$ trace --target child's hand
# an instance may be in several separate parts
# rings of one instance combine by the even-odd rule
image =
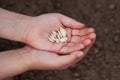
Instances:
[[[82,49],[91,43],[91,39],[93,39],[95,37],[94,30],[90,28],[85,28],[84,24],[78,22],[70,18],[63,15],[57,13],[47,14],[42,15],[37,17],[32,17],[19,14],[11,12],[1,9],[0,10],[0,19],[1,17],[0,26],[0,37],[3,38],[7,39],[12,40],[23,42],[24,42],[33,47],[38,49],[50,51],[62,54],[66,54],[70,52]],[[48,40],[49,35],[51,31],[56,30],[57,30],[61,27],[62,27],[66,28],[67,32],[68,41],[67,41],[64,43],[53,43],[49,41]],[[82,29],[83,27],[84,29]]]
[[[85,50],[79,51],[75,51],[70,53],[66,55],[61,55],[54,53],[51,52],[38,50],[33,48],[29,47],[28,46],[20,49],[13,50],[2,52],[0,54],[0,79],[4,80],[2,79],[6,78],[11,77],[22,73],[26,71],[35,69],[46,70],[51,70],[51,69],[53,70],[58,69],[56,70],[66,68],[79,61],[84,57],[94,42],[95,39],[94,39],[91,44],[84,49]]]
[[[26,49],[27,50],[29,50],[29,56],[28,57],[30,58],[27,58],[31,65],[29,65],[29,70],[37,69],[44,70],[54,70],[58,69],[56,70],[66,68],[70,66],[75,63],[77,63],[75,62],[79,60],[77,59],[79,59],[85,54],[81,51],[76,51],[72,52],[67,55],[61,55],[54,53],[46,51],[41,51],[27,46]]]
[[[83,49],[85,50],[82,50],[78,51],[80,50],[72,52],[66,55],[61,55],[53,53],[46,51],[41,51],[27,46],[26,49],[27,51],[29,48],[30,52],[29,50],[30,54],[30,57],[27,59],[31,59],[29,60],[31,64],[29,68],[32,69],[34,69],[47,70],[54,69],[52,70],[58,69],[56,70],[66,68],[78,62],[79,61],[86,55],[93,44],[95,40],[95,38],[94,38],[91,43],[90,45],[85,48]]]
[[[26,30],[24,38],[24,42],[35,48],[39,49],[44,50],[50,51],[62,54],[70,53],[70,52],[79,50],[85,48],[85,46],[89,45],[91,43],[91,39],[93,39],[95,37],[94,30],[90,28],[85,28],[84,24],[78,22],[68,17],[64,16],[60,14],[53,13],[51,14],[46,14],[36,17],[31,18],[27,23],[28,23],[27,26],[25,24]],[[52,30],[57,30],[61,27],[62,27],[66,28],[67,32],[68,40],[66,43],[53,43],[48,40],[49,35]],[[83,27],[84,29],[82,29]]]

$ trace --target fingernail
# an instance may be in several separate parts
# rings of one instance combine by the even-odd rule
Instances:
[[[77,55],[78,58],[82,56],[83,54],[83,52],[79,52]]]
[[[85,24],[83,23],[78,23],[81,24],[84,28],[85,26]]]
[[[89,39],[85,40],[84,44],[87,45],[88,45],[92,42],[90,41],[92,40]]]
[[[88,40],[86,43],[90,44],[91,42],[91,40]]]
[[[94,32],[94,29],[92,28],[87,29],[91,32]]]
[[[90,38],[95,38],[96,36],[95,32],[94,34],[93,32],[90,36],[92,37]]]

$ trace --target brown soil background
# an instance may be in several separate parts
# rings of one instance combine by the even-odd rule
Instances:
[[[24,14],[26,15],[35,16],[45,13],[58,12],[73,18],[79,21],[84,23],[88,26],[91,26],[95,28],[97,35],[97,39],[94,45],[89,52],[85,58],[77,64],[67,69],[56,71],[42,71],[38,70],[34,71],[30,71],[22,74],[15,77],[14,80],[120,80],[120,0],[0,0],[0,7],[1,7],[8,10]],[[15,49],[23,46],[24,44],[16,42],[10,41],[4,39],[0,39],[0,51],[10,50],[11,49]]]

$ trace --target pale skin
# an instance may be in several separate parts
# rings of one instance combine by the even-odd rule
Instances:
[[[16,13],[15,13],[1,9],[0,10],[0,37],[3,38],[26,43],[28,46],[25,47],[20,49],[2,52],[0,54],[0,79],[11,77],[17,75],[26,71],[36,69],[45,70],[49,70],[62,69],[68,67],[73,64],[77,62],[83,58],[90,48],[94,41],[96,36],[93,28],[86,28],[85,25],[75,20],[65,16],[61,14],[55,13],[46,14],[35,17],[32,17],[23,15]],[[48,40],[49,32],[50,34],[51,30],[57,30],[61,27],[64,27],[67,31],[67,33],[68,41],[64,43],[53,43]],[[58,55],[60,54],[65,54],[63,55]]]
[[[94,29],[92,28],[84,28],[85,26],[85,25],[72,19],[61,14],[54,13],[41,15],[36,17],[32,17],[19,14],[13,13],[7,11],[1,10],[1,15],[0,13],[1,18],[0,23],[1,25],[0,30],[1,28],[0,34],[2,38],[5,38],[13,40],[20,41],[26,43],[31,46],[38,49],[43,50],[51,51],[54,52],[62,54],[66,54],[76,50],[84,49],[83,48],[91,43],[91,38],[92,40],[95,36]],[[52,30],[56,30],[60,28],[61,27],[65,27],[68,33],[67,33],[69,42],[68,40],[66,43],[61,43],[55,44],[57,43],[51,43],[48,39],[49,35]],[[3,16],[6,15],[8,16]],[[82,29],[83,27],[84,29]]]

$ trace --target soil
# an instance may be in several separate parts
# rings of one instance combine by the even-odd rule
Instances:
[[[31,16],[35,16],[40,15],[44,13],[58,12],[73,18],[77,20],[86,24],[86,25],[91,27],[91,26],[95,28],[97,36],[97,39],[94,45],[83,60],[67,69],[56,71],[58,70],[46,71],[42,71],[38,70],[34,71],[29,71],[14,77],[14,80],[120,80],[120,0],[0,0],[0,7],[1,7],[8,10],[27,15]],[[25,45],[23,43],[15,42],[3,39],[0,39],[0,51],[2,51],[19,48],[23,46]]]

